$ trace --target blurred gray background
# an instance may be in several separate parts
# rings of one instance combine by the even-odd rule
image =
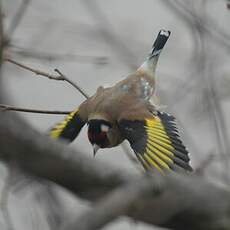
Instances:
[[[226,183],[229,157],[229,129],[230,121],[228,121],[230,90],[230,26],[230,13],[225,0],[177,0],[173,1],[167,0],[115,0],[55,0],[51,1],[41,0],[3,0],[4,24],[6,35],[8,31],[10,42],[6,54],[11,58],[34,68],[55,74],[54,69],[57,68],[92,96],[99,85],[111,85],[120,80],[133,71],[141,64],[151,47],[152,43],[160,29],[171,30],[172,34],[161,55],[157,70],[157,89],[155,101],[169,113],[173,114],[177,119],[182,139],[190,152],[191,163],[194,168],[202,167],[202,174],[214,182],[222,185]],[[8,212],[14,230],[41,229],[46,230],[58,225],[73,213],[80,213],[90,205],[82,201],[78,201],[70,194],[57,186],[38,181],[36,183],[16,172],[14,185],[9,195],[8,206]],[[6,62],[3,66],[3,83],[8,97],[7,104],[25,108],[59,110],[74,110],[85,98],[75,89],[65,82],[56,81],[37,76],[10,63]],[[134,164],[125,154],[121,147],[111,149],[101,150],[94,161],[101,161],[105,164],[114,164],[119,168],[129,170],[134,173],[140,173]],[[46,133],[52,125],[63,118],[64,116],[26,113],[20,113],[28,122],[42,133]],[[87,138],[86,126],[71,146],[80,150],[86,154],[93,157],[92,148]],[[116,229],[153,229],[145,225],[134,223],[127,219],[122,218],[105,228],[109,230]],[[6,216],[3,209],[0,221],[0,229],[7,229]],[[3,187],[7,173],[2,165],[0,186]],[[15,19],[21,7],[24,10],[21,17]]]

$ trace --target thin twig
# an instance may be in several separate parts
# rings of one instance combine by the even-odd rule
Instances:
[[[53,70],[58,73],[63,79],[64,80],[71,84],[73,86],[87,99],[89,98],[89,96],[84,90],[69,79],[61,72],[59,71],[61,70],[55,69]]]
[[[5,58],[4,61],[6,61],[16,65],[22,68],[34,73],[34,74],[48,78],[54,80],[66,81],[79,91],[85,98],[86,98],[90,97],[85,93],[83,89],[82,89],[69,79],[58,70],[56,69],[55,68],[55,72],[59,73],[58,74],[58,75],[51,74],[37,69],[32,68],[24,64],[20,63],[17,61],[13,60],[9,58]]]
[[[53,80],[63,80],[63,81],[65,80],[62,76],[58,75],[51,74],[37,69],[32,68],[24,64],[18,62],[9,58],[5,58],[4,61],[6,61],[16,65],[31,72],[32,72],[37,75],[46,77]]]
[[[12,111],[25,112],[32,113],[49,114],[55,114],[60,115],[64,114],[68,114],[72,111],[58,111],[42,110],[32,109],[17,107],[12,106],[3,104],[0,104],[0,111]]]

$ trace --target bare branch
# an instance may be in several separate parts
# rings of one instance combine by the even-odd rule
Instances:
[[[18,62],[9,58],[5,58],[4,61],[6,61],[16,65],[22,68],[34,73],[34,74],[48,78],[54,80],[66,81],[79,91],[84,97],[88,98],[88,95],[78,86],[65,76],[58,70],[56,68],[55,71],[59,74],[57,75],[52,74],[36,69],[32,68],[24,64]]]
[[[70,230],[76,229],[84,230],[99,229],[112,221],[116,218],[123,215],[130,216],[134,219],[140,220],[140,216],[144,218],[145,222],[151,223],[158,226],[181,230],[185,229],[192,230],[197,229],[201,230],[210,229],[214,230],[223,229],[228,229],[229,221],[229,215],[222,212],[225,201],[219,198],[215,193],[218,190],[203,180],[204,185],[199,177],[191,177],[178,175],[162,176],[156,175],[152,177],[142,178],[118,189],[113,191],[91,209],[84,214],[78,219],[71,222],[68,226]],[[227,189],[223,194],[229,203],[229,195]],[[213,203],[214,199],[221,203],[215,204]],[[197,217],[202,213],[206,213],[207,215]],[[220,217],[220,219],[215,219],[216,215]],[[152,218],[150,222],[146,221],[150,218]],[[194,185],[199,186],[194,189]]]
[[[13,161],[19,168],[28,173],[54,182],[71,191],[81,197],[91,200],[106,198],[106,194],[121,186],[131,183],[137,183],[136,180],[146,180],[140,175],[131,175],[125,172],[118,171],[113,167],[95,161],[91,158],[70,149],[64,143],[52,141],[33,130],[14,114],[10,114],[0,113],[0,144],[1,148],[0,157],[4,162],[9,163]],[[109,216],[104,212],[106,218],[101,222],[97,222],[101,225],[121,215],[126,215],[136,220],[143,221],[153,225],[157,225],[178,230],[190,230],[197,229],[204,230],[209,229],[214,230],[225,229],[229,228],[230,217],[229,213],[230,205],[230,198],[229,191],[209,183],[202,178],[185,175],[166,175],[162,177],[155,176],[154,178],[149,178],[149,186],[152,186],[162,181],[163,185],[162,191],[157,198],[155,193],[151,194],[145,192],[141,193],[147,199],[136,199],[135,205],[132,205],[133,199],[124,207],[119,207]],[[132,193],[128,188],[126,195],[123,198]],[[101,203],[98,207],[106,207],[106,204]],[[76,156],[72,159],[68,156]],[[120,200],[119,205],[123,205]]]
[[[26,112],[33,113],[50,114],[55,114],[60,115],[64,114],[68,114],[72,111],[58,111],[42,110],[30,109],[18,107],[2,104],[0,104],[0,111],[11,111]]]
[[[121,184],[125,177],[119,179],[119,175],[115,176],[111,167],[103,167],[99,169],[92,158],[84,156],[77,152],[70,149],[68,153],[66,151],[67,146],[60,141],[56,141],[52,140],[45,135],[35,139],[36,145],[28,140],[36,137],[34,136],[40,135],[36,131],[29,128],[21,119],[17,118],[17,115],[13,113],[0,113],[0,143],[1,149],[0,154],[0,158],[10,162],[11,160],[17,162],[21,168],[28,172],[32,169],[31,174],[38,175],[36,172],[37,170],[42,174],[39,176],[46,175],[53,181],[62,185],[72,191],[78,191],[84,197],[98,198],[104,193],[116,185]],[[8,149],[4,148],[8,145],[12,145],[18,150],[11,152],[11,150],[4,152]],[[49,149],[44,146],[46,142],[50,143],[52,147],[51,155],[48,155]],[[82,178],[76,183],[75,177],[70,178],[70,175],[77,175]],[[30,145],[26,147],[22,145],[21,148],[17,148],[24,142]],[[84,174],[88,172],[91,176],[87,178]],[[86,189],[88,183],[88,188],[95,188],[91,191]],[[6,141],[4,147],[1,145],[2,141]],[[77,156],[77,158],[67,159],[71,156]],[[46,163],[47,157],[52,161]],[[18,156],[18,160],[14,159],[14,152],[16,159]],[[76,162],[80,165],[76,167]],[[99,170],[100,174],[97,174],[97,170]],[[59,151],[60,156],[56,155]],[[55,163],[52,159],[56,158]],[[105,183],[105,187],[103,187],[104,181]],[[36,151],[36,146],[39,147]],[[82,175],[79,170],[82,170]],[[91,184],[93,180],[95,183]],[[96,177],[93,176],[94,172]],[[108,176],[112,174],[112,177]],[[111,184],[108,186],[108,182]],[[13,145],[18,143],[18,145]],[[34,169],[34,173],[32,173]],[[80,185],[84,184],[84,186]]]
[[[133,182],[113,190],[113,191],[103,198],[103,200],[93,205],[91,209],[83,213],[79,218],[75,219],[70,223],[63,227],[62,230],[72,230],[77,228],[79,230],[94,230],[99,229],[103,227],[107,224],[110,223],[120,216],[125,215],[133,209],[137,209],[142,201],[147,200],[151,197],[152,198],[159,197],[163,190],[163,181],[160,181],[160,178],[154,177],[154,184],[151,177],[145,177]]]
[[[57,69],[53,70],[58,73],[62,78],[73,86],[87,99],[89,98],[89,95],[80,87],[74,83],[69,79],[61,72]]]
[[[62,76],[58,75],[51,74],[37,69],[32,68],[24,64],[18,62],[9,58],[5,58],[4,61],[6,61],[16,65],[31,72],[32,72],[37,75],[46,77],[47,78],[54,80],[60,80],[64,81],[65,80]]]

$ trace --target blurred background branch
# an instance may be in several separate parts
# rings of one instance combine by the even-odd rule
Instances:
[[[222,186],[229,188],[229,120],[230,72],[229,67],[230,33],[228,23],[230,17],[226,5],[228,1],[187,0],[119,1],[107,3],[106,1],[71,1],[65,4],[60,0],[54,2],[40,1],[18,0],[14,2],[5,0],[3,5],[5,30],[6,37],[1,36],[1,43],[4,48],[4,56],[22,63],[27,63],[26,67],[37,66],[39,71],[51,67],[55,63],[59,70],[65,69],[65,73],[50,74],[55,77],[71,76],[70,81],[79,83],[91,96],[100,84],[117,82],[117,76],[122,76],[136,68],[151,44],[153,34],[162,27],[172,30],[172,36],[165,52],[160,61],[158,72],[158,93],[161,99],[159,108],[162,103],[169,106],[164,110],[177,116],[182,138],[188,147],[196,173],[204,178],[182,177],[175,181],[172,177],[162,183],[166,185],[162,199],[157,196],[156,203],[143,204],[142,196],[130,197],[131,191],[126,186],[143,190],[128,182],[141,176],[135,160],[129,153],[129,148],[125,149],[130,162],[118,148],[106,154],[102,154],[96,159],[86,158],[90,148],[85,141],[85,133],[72,145],[85,152],[86,159],[79,152],[65,149],[63,145],[47,143],[35,132],[30,133],[28,126],[19,125],[20,121],[15,114],[3,112],[7,110],[19,110],[31,112],[66,113],[65,108],[74,108],[82,102],[81,98],[64,86],[60,89],[57,83],[29,78],[31,74],[9,65],[4,65],[3,76],[0,80],[0,115],[1,133],[0,138],[2,142],[0,156],[7,162],[14,161],[21,170],[33,175],[27,187],[21,178],[26,177],[21,171],[17,172],[16,181],[23,189],[23,199],[19,195],[18,189],[10,193],[11,198],[7,203],[10,220],[19,230],[36,229],[55,229],[62,223],[69,228],[75,227],[82,219],[82,229],[98,226],[107,229],[134,229],[125,221],[116,221],[114,225],[105,225],[110,221],[116,220],[120,215],[128,215],[135,219],[154,224],[174,229],[189,229],[187,225],[193,229],[200,229],[194,223],[201,223],[203,229],[228,229],[229,217],[226,210],[229,210],[229,195]],[[51,116],[41,117],[23,115],[24,118],[43,133],[57,120]],[[90,206],[87,201],[80,205],[73,193],[82,198],[92,200],[103,198]],[[138,212],[131,199],[141,200],[142,211]],[[49,109],[45,111],[21,108],[32,104],[38,108],[44,107]],[[64,111],[53,111],[50,107],[56,108],[61,104]],[[22,218],[31,214],[31,224]],[[150,229],[143,225],[138,225],[138,229]],[[0,187],[5,181],[5,177],[1,176]],[[14,104],[23,106],[12,107],[5,104]],[[123,169],[118,172],[114,169],[119,166]],[[204,213],[211,218],[201,218]],[[4,171],[4,166],[0,166],[0,172]],[[114,167],[107,167],[109,161]],[[6,222],[0,216],[0,223]],[[56,187],[50,180],[60,185]],[[116,197],[116,192],[124,195]],[[22,211],[15,214],[19,207]],[[22,199],[23,205],[17,203]],[[118,208],[112,210],[113,204]],[[45,182],[38,177],[46,178]],[[213,181],[210,186],[207,180]],[[88,208],[85,212],[82,206]],[[202,216],[192,216],[198,213]],[[124,169],[130,172],[125,174]],[[100,209],[104,212],[95,212]],[[30,198],[31,193],[35,195]]]
[[[13,35],[20,23],[24,16],[29,5],[31,1],[32,0],[22,0],[22,1],[14,16],[11,21],[11,22],[8,28],[6,33],[6,37],[9,39],[12,38]]]
[[[85,156],[79,152],[75,152],[76,159],[66,159],[65,155],[72,155],[73,150],[67,148],[65,144],[52,141],[34,131],[25,123],[15,116],[11,116],[1,113],[0,116],[0,143],[2,147],[0,156],[2,160],[8,164],[12,162],[23,171],[35,176],[52,181],[62,186],[77,195],[85,199],[95,200],[102,199],[98,206],[98,212],[94,212],[96,216],[92,223],[94,225],[82,229],[98,229],[114,219],[122,215],[127,215],[135,219],[149,223],[181,230],[186,226],[188,230],[197,229],[216,229],[227,229],[230,218],[228,211],[230,206],[230,195],[228,191],[224,189],[207,182],[201,178],[184,175],[175,175],[167,176],[155,175],[154,177],[148,176],[133,176],[128,173],[122,172],[117,170],[113,167],[100,164]],[[23,135],[18,135],[23,128],[24,132]],[[112,208],[110,212],[107,211],[108,206]],[[209,207],[215,205],[215,210]],[[151,212],[156,209],[159,212]],[[94,218],[94,214],[90,216]],[[101,219],[97,215],[101,215]]]

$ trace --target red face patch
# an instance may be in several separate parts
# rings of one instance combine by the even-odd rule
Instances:
[[[88,138],[91,143],[92,144],[96,144],[102,148],[106,148],[109,144],[109,141],[107,137],[106,132],[95,133],[88,131]]]

